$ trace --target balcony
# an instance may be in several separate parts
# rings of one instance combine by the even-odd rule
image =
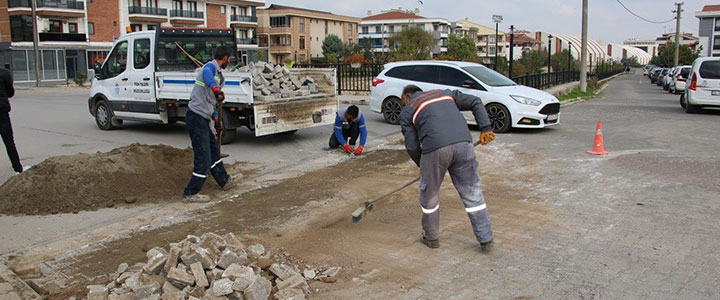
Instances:
[[[167,22],[168,18],[167,9],[161,8],[151,7],[129,6],[128,9],[129,17],[130,21],[139,22]]]
[[[238,38],[235,42],[239,45],[257,45],[258,43],[258,42],[257,38]]]
[[[84,2],[69,0],[63,1],[41,0],[36,0],[37,11],[37,15],[41,17],[59,17],[80,18],[85,17]],[[8,9],[9,15],[31,15],[31,4],[30,0],[8,0]]]
[[[67,33],[45,32],[38,33],[40,42],[86,42],[87,38],[85,34],[71,33]]]
[[[242,23],[257,23],[258,19],[256,16],[250,16],[236,15],[232,15],[231,18],[231,23],[237,23],[235,22]]]
[[[292,53],[293,50],[291,45],[289,44],[271,44],[269,48],[270,52],[273,53]]]
[[[170,10],[170,22],[174,24],[184,24],[197,25],[204,24],[204,13],[199,11],[181,10]]]

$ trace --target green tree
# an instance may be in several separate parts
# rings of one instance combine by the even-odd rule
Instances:
[[[389,38],[389,42],[393,51],[393,57],[395,61],[408,60],[419,60],[430,59],[435,42],[432,34],[426,31],[422,27],[416,26],[411,26],[394,34]]]
[[[543,50],[540,51],[534,50],[523,53],[520,59],[516,60],[513,65],[513,73],[520,75],[525,75],[526,73],[533,74],[540,73],[546,65],[547,57],[547,52]],[[522,73],[516,73],[522,70]]]
[[[556,53],[551,56],[551,65],[553,71],[563,71],[568,70],[568,59],[570,54],[569,50],[565,49],[560,52],[561,53]],[[579,69],[578,65],[578,61],[573,58],[570,61],[570,66],[574,71]]]
[[[338,36],[334,34],[330,34],[323,40],[322,47],[322,52],[326,59],[330,62],[329,57],[333,53],[335,60],[331,62],[337,62],[337,60],[341,58],[344,53],[344,46],[342,40]]]
[[[674,42],[668,42],[663,44],[658,47],[658,55],[653,58],[652,64],[660,66],[669,67],[673,65],[674,61],[675,46]],[[700,47],[694,52],[689,46],[685,45],[680,45],[680,49],[679,62],[680,65],[690,65],[699,57],[701,49]]]
[[[638,58],[635,56],[631,56],[633,57],[625,58],[621,59],[620,63],[625,66],[638,67],[642,66],[641,65],[638,61]]]
[[[452,56],[461,61],[465,61],[474,56],[477,56],[477,49],[473,40],[471,37],[467,36],[462,37],[454,34],[449,36],[448,45],[448,55]]]

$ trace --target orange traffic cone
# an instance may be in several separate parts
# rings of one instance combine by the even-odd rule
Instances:
[[[596,133],[595,135],[593,147],[591,151],[586,152],[592,155],[606,155],[610,153],[604,151],[603,137],[602,130],[602,125],[601,121],[598,121],[596,129]]]

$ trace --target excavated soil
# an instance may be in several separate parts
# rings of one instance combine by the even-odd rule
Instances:
[[[164,145],[152,145],[134,144],[103,153],[70,155],[49,158],[25,172],[9,179],[0,188],[0,214],[19,215],[42,215],[62,213],[74,213],[87,210],[96,210],[100,208],[177,201],[185,185],[192,170],[192,148],[179,149]],[[206,192],[213,193],[219,190],[215,184],[206,184]]]

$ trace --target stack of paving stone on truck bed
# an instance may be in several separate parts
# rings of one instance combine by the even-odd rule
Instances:
[[[254,97],[257,101],[269,102],[281,99],[306,96],[319,93],[317,85],[314,79],[308,76],[299,77],[293,75],[289,68],[285,66],[262,62],[251,63],[247,66],[242,67],[238,69],[239,72],[250,73],[253,79]]]

